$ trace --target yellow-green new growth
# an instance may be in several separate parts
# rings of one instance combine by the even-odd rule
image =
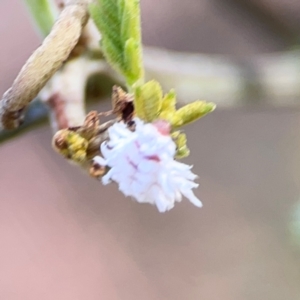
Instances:
[[[134,107],[136,116],[146,122],[152,122],[158,119],[165,120],[171,124],[172,137],[177,147],[177,158],[185,157],[189,155],[189,150],[186,145],[186,135],[178,130],[183,126],[193,122],[211,112],[215,109],[215,104],[202,101],[196,101],[176,110],[176,95],[174,90],[169,91],[164,97],[161,85],[155,79],[144,84],[144,72],[142,60],[142,52],[140,22],[140,13],[139,0],[96,0],[90,7],[90,13],[102,36],[101,42],[103,53],[110,64],[120,73],[124,76],[130,93],[134,94]]]
[[[187,144],[187,139],[185,134],[180,132],[181,131],[175,131],[171,135],[176,145],[177,149],[176,154],[176,158],[179,159],[189,156],[190,152],[186,144]]]
[[[102,50],[108,62],[119,72],[124,76],[129,90],[138,81],[143,83],[144,77],[144,72],[142,58],[142,53],[140,25],[140,9],[138,0],[95,0],[95,2],[90,5],[90,13],[101,34],[101,44]]]
[[[162,105],[159,117],[160,118],[168,121],[172,119],[172,117],[176,111],[176,94],[174,90],[171,90],[170,92],[165,95],[162,101]]]
[[[170,122],[173,128],[179,128],[195,121],[203,117],[214,110],[216,106],[214,103],[210,102],[203,101],[197,100],[199,101],[196,101],[186,105],[179,109],[175,112],[170,120]]]
[[[149,122],[154,120],[156,116],[156,118],[162,119],[168,121],[171,125],[173,129],[177,129],[190,123],[193,122],[211,112],[215,109],[216,105],[214,103],[202,101],[199,100],[188,104],[177,110],[176,109],[176,95],[174,90],[169,91],[163,98],[162,89],[159,83],[155,81],[151,81],[138,88],[138,92],[136,96],[135,103],[136,110],[137,116]],[[151,118],[147,117],[151,115]]]
[[[182,158],[189,155],[189,150],[186,145],[186,135],[178,131],[174,131],[202,117],[211,112],[215,109],[215,103],[208,103],[204,101],[198,101],[188,104],[177,110],[176,109],[176,95],[174,90],[172,90],[163,97],[163,93],[160,84],[156,81],[152,80],[144,84],[134,87],[135,94],[134,100],[135,114],[141,119],[147,122],[151,122],[160,119],[168,121],[171,125],[172,131],[172,137],[177,147],[177,151],[176,158]]]
[[[152,80],[143,85],[138,86],[134,89],[135,93],[134,102],[135,112],[137,116],[147,122],[151,122],[158,118],[162,105],[162,99],[163,93],[160,84],[156,81]]]

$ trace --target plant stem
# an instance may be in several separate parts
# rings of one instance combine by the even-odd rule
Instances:
[[[50,33],[45,39],[42,44],[31,56],[27,61],[21,70],[13,83],[11,88],[6,91],[0,101],[0,127],[7,129],[13,129],[18,127],[22,122],[24,112],[27,106],[37,95],[51,77],[62,65],[66,61],[80,38],[82,31],[88,20],[88,6],[89,0],[84,1],[76,0],[69,0],[52,28]]]

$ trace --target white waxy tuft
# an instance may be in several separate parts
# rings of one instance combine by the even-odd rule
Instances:
[[[176,146],[168,131],[168,124],[163,124],[164,120],[157,123],[145,123],[136,117],[134,121],[136,125],[135,131],[131,131],[123,122],[116,123],[108,129],[109,136],[110,140],[101,144],[101,152],[103,157],[97,156],[93,160],[102,166],[106,166],[110,168],[106,175],[102,177],[103,184],[107,184],[114,180],[119,186],[119,190],[126,196],[130,196],[140,203],[149,203],[157,206],[159,212],[164,212],[173,208],[176,202],[180,202],[183,196],[190,200],[196,207],[201,207],[202,203],[194,194],[192,189],[199,187],[194,181],[198,176],[191,172],[192,167],[174,160],[176,152]]]

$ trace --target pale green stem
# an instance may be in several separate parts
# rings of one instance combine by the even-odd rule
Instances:
[[[41,36],[43,37],[47,36],[50,32],[53,25],[58,15],[58,10],[53,0],[25,0],[25,3]]]

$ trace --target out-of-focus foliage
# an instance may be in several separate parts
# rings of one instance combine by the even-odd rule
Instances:
[[[49,34],[54,23],[57,15],[57,11],[52,2],[53,1],[47,0],[25,0],[26,5],[30,12],[35,23],[37,28],[41,34],[41,35],[45,37]]]

